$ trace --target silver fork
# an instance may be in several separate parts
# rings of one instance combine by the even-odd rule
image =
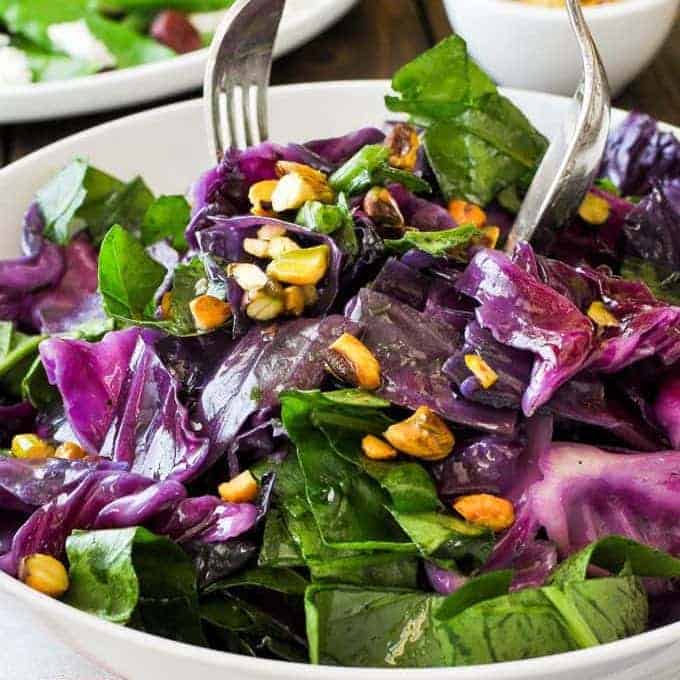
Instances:
[[[519,241],[530,241],[535,233],[538,239],[545,238],[550,231],[561,226],[575,214],[592,183],[602,160],[610,125],[610,94],[607,76],[593,39],[582,12],[579,0],[567,0],[566,4],[572,29],[577,39],[583,64],[583,76],[572,102],[571,108],[563,127],[549,147],[524,200],[506,244],[506,253],[511,254]]]
[[[285,0],[237,0],[231,7],[216,32],[209,51],[204,84],[204,108],[212,149],[218,160],[222,158],[226,150],[232,147],[244,148],[268,139],[268,113],[267,96],[275,41],[285,5]]]

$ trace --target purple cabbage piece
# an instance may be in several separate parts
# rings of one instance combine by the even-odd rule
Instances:
[[[80,483],[85,477],[95,470],[125,470],[125,465],[98,458],[88,458],[81,460],[71,461],[55,458],[35,460],[31,459],[0,458],[0,507],[3,511],[8,510],[28,512],[48,502],[62,493],[67,493]]]
[[[95,471],[88,475],[73,489],[56,497],[34,512],[15,534],[11,550],[0,558],[0,569],[14,576],[22,557],[39,552],[59,557],[63,555],[66,539],[74,529],[101,529],[122,528],[143,525],[157,532],[165,531],[175,540],[187,537],[200,541],[227,541],[249,530],[255,523],[257,508],[251,504],[230,504],[213,497],[187,499],[187,492],[182,484],[171,480],[156,482],[140,475],[118,471]]]
[[[420,198],[399,184],[393,184],[389,186],[389,190],[400,209],[408,226],[423,231],[438,231],[456,228],[457,224],[446,208],[431,200]]]
[[[24,236],[23,241],[25,256],[15,259],[3,260],[0,264],[0,291],[21,294],[37,290],[43,287],[56,284],[61,277],[64,270],[64,263],[60,247],[43,238],[42,233],[44,225],[38,204],[32,204],[25,215],[23,229]]]
[[[315,315],[321,314],[330,308],[338,295],[340,276],[343,264],[343,254],[332,239],[325,235],[310,231],[292,224],[272,218],[247,216],[231,218],[214,217],[209,219],[211,225],[197,235],[201,251],[221,258],[229,262],[246,262],[254,260],[242,249],[244,238],[254,238],[260,226],[270,224],[282,226],[304,247],[326,244],[330,250],[330,261],[328,270],[323,280],[318,285],[319,300],[310,312]]]
[[[490,435],[469,440],[457,446],[453,455],[433,468],[433,473],[438,482],[438,493],[447,498],[476,493],[488,493],[504,497],[512,490],[517,473],[517,467],[527,444],[521,440]]]
[[[652,186],[651,191],[629,214],[624,228],[625,236],[625,252],[629,255],[668,266],[677,271],[680,265],[680,175],[674,179],[656,183]],[[678,162],[680,165],[680,151],[678,151]]]
[[[513,435],[517,416],[513,411],[494,409],[467,401],[456,393],[448,378],[441,371],[443,364],[457,349],[460,344],[459,334],[446,323],[430,317],[384,294],[364,288],[348,307],[349,318],[364,328],[363,341],[372,351],[381,365],[383,383],[378,394],[395,404],[412,409],[422,405],[428,406],[445,418],[458,423],[500,434]]]
[[[569,300],[516,265],[500,252],[484,249],[476,254],[457,284],[461,292],[477,300],[481,304],[476,310],[477,320],[481,326],[490,330],[496,340],[517,349],[531,351],[535,356],[530,383],[522,398],[522,408],[527,417],[551,399],[557,389],[577,373],[585,364],[593,344],[592,323]]]
[[[340,137],[317,140],[307,142],[304,146],[309,150],[321,157],[328,163],[334,166],[339,166],[348,160],[366,145],[383,144],[386,135],[379,129],[372,127],[366,127]]]
[[[192,430],[187,409],[179,402],[177,381],[163,364],[154,347],[158,333],[131,329],[107,334],[99,343],[52,338],[41,345],[40,351],[50,382],[56,385],[61,393],[69,423],[80,443],[89,450],[116,461],[123,461],[133,471],[154,479],[188,480],[203,472],[209,453],[208,441]]]
[[[392,256],[385,264],[373,282],[372,287],[375,291],[385,294],[418,310],[423,311],[428,298],[428,291],[431,283],[429,277],[410,267]]]
[[[634,111],[610,136],[599,175],[609,178],[621,191],[623,195],[636,195],[641,196],[647,194],[655,181],[680,177],[680,141],[670,132],[664,132],[659,129],[656,121],[649,116]]]
[[[56,287],[37,293],[33,299],[31,313],[32,325],[41,332],[53,334],[73,331],[84,324],[94,322],[103,322],[108,318],[103,308],[101,298],[97,291],[98,285],[98,258],[96,250],[86,238],[80,237],[75,239],[64,248],[64,257],[66,265],[64,274]]]
[[[28,402],[19,402],[21,403],[10,405],[0,405],[0,446],[8,446],[12,437],[17,434],[33,431],[36,416],[36,412],[32,405]]]
[[[202,391],[196,415],[203,424],[211,442],[211,463],[220,457],[232,443],[250,417],[257,411],[278,406],[278,393],[285,389],[314,389],[320,386],[324,377],[323,351],[344,332],[357,333],[357,327],[342,316],[330,316],[323,319],[302,319],[263,327],[258,325],[249,331],[218,366]]]
[[[468,577],[451,570],[441,568],[429,561],[424,562],[426,575],[431,586],[437,593],[444,595],[449,595],[461,588],[468,581]]]
[[[674,449],[680,450],[680,372],[676,370],[671,374],[664,377],[653,406],[653,411],[657,421],[661,427],[665,430]]]

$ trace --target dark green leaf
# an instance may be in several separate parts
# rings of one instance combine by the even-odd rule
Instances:
[[[368,408],[387,408],[391,406],[390,402],[370,392],[359,389],[342,389],[344,390],[329,391],[323,393],[324,398],[331,402],[345,406],[352,406]]]
[[[310,561],[309,566],[313,581],[322,581],[368,587],[405,588],[416,589],[418,582],[418,557],[406,554],[374,552],[376,553],[365,553],[341,558]]]
[[[148,632],[194,644],[203,644],[199,622],[195,572],[191,561],[183,550],[167,538],[157,536],[139,526],[126,529],[91,531],[76,531],[67,540],[66,548],[70,566],[70,586],[64,600],[73,606],[112,622],[124,624],[134,620]]]
[[[212,584],[205,589],[205,593],[227,590],[239,586],[250,586],[263,588],[290,595],[303,596],[309,582],[296,572],[290,569],[259,567],[254,569],[242,571],[235,575]]]
[[[507,594],[513,578],[513,572],[508,570],[488,572],[471,579],[452,594],[446,598],[441,607],[437,610],[436,619],[445,620],[451,619],[464,611],[468,608],[481,602]]]
[[[152,321],[154,297],[166,274],[165,268],[152,259],[138,240],[123,228],[117,225],[110,229],[102,243],[98,265],[99,287],[107,313],[114,318],[123,321]]]
[[[21,383],[21,389],[22,399],[29,401],[36,409],[41,410],[58,401],[60,397],[59,392],[54,386],[49,383],[45,370],[40,357],[38,355],[34,360],[24,377]]]
[[[161,196],[148,208],[141,225],[141,239],[143,244],[149,246],[165,238],[177,251],[184,252],[188,247],[184,234],[186,228],[190,221],[191,209],[184,196]]]
[[[469,248],[480,243],[485,236],[476,226],[461,226],[453,229],[430,232],[425,232],[409,230],[399,239],[388,239],[384,241],[386,249],[390,252],[402,254],[413,248],[421,250],[435,256],[447,256],[466,261]]]
[[[291,535],[287,527],[281,512],[278,508],[272,507],[267,514],[264,532],[257,564],[262,567],[287,567],[304,566],[305,562],[298,546]]]
[[[363,589],[344,586],[317,585],[309,587],[305,600],[311,663],[372,667],[435,667],[446,666],[451,656],[447,637],[437,633],[437,625],[432,616],[444,598],[419,591]]]
[[[0,386],[13,397],[22,398],[22,382],[31,368],[37,356],[39,343],[47,336],[27,335],[15,330],[13,324],[7,321],[0,321]]]
[[[680,305],[680,271],[675,271],[667,266],[633,257],[628,257],[623,260],[621,272],[622,277],[629,280],[641,280],[646,284],[657,298],[674,305]]]
[[[425,180],[411,172],[391,167],[388,163],[382,163],[376,168],[371,177],[371,183],[374,185],[387,185],[393,183],[398,183],[414,193],[431,193],[432,189],[429,183]]]
[[[364,191],[371,186],[373,173],[389,160],[389,149],[381,145],[367,145],[362,148],[330,177],[330,184],[336,191],[351,195]]]

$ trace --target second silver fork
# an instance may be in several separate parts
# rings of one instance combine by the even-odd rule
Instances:
[[[268,139],[268,117],[267,96],[276,37],[285,6],[285,0],[237,0],[227,12],[213,39],[209,52],[204,84],[204,105],[211,146],[216,158],[220,160],[228,148],[244,148]]]

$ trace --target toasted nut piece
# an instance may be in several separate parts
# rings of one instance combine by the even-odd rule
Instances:
[[[385,144],[391,151],[389,162],[391,166],[407,170],[413,170],[416,166],[420,141],[416,128],[406,123],[397,123],[388,134]]]
[[[272,204],[274,211],[279,212],[300,208],[308,201],[316,200],[325,203],[332,203],[335,199],[335,195],[329,184],[325,174],[307,165],[284,161],[279,161],[276,165],[276,171],[281,178],[272,196]]]
[[[243,242],[243,249],[245,252],[258,258],[269,258],[269,242],[261,239],[245,238]]]
[[[298,286],[291,286],[284,289],[284,304],[286,312],[295,316],[299,316],[303,313],[305,306],[305,296],[302,288]]]
[[[604,327],[618,327],[620,324],[618,320],[607,308],[603,302],[599,301],[594,301],[589,307],[586,315],[599,326]]]
[[[362,449],[365,456],[372,460],[387,460],[396,458],[398,454],[396,450],[386,442],[375,436],[368,434],[362,440]]]
[[[453,504],[453,508],[470,523],[488,528],[495,532],[500,532],[510,527],[515,522],[515,516],[513,504],[509,500],[488,494],[475,494],[459,497]]]
[[[267,268],[267,274],[273,279],[285,283],[302,286],[307,285],[316,285],[324,276],[328,268],[330,252],[328,245],[322,245],[288,252],[269,264]]]
[[[487,226],[480,228],[483,234],[486,247],[493,249],[495,248],[497,244],[500,237],[501,231],[499,227],[495,226]]]
[[[167,292],[162,295],[161,301],[161,315],[162,319],[169,319],[171,315],[172,296],[172,292]]]
[[[283,236],[287,234],[286,228],[281,225],[275,224],[265,224],[259,228],[257,234],[257,238],[265,241],[269,241],[276,237]]]
[[[189,304],[190,309],[197,329],[203,331],[209,331],[217,328],[223,325],[232,315],[231,307],[228,303],[209,295],[202,295],[192,300]]]
[[[255,298],[251,300],[246,308],[246,315],[250,318],[257,321],[270,321],[281,315],[284,311],[284,302],[282,298],[269,295],[259,291]]]
[[[221,484],[218,488],[218,493],[223,501],[235,503],[240,503],[253,501],[257,497],[258,491],[258,486],[257,482],[249,470],[246,470],[235,477],[228,482]]]
[[[401,422],[390,426],[385,433],[385,438],[399,451],[421,459],[434,461],[445,458],[452,452],[455,442],[455,437],[444,421],[427,406],[420,406],[412,416]]]
[[[87,455],[86,451],[75,442],[65,442],[60,445],[57,448],[54,455],[57,458],[69,460],[78,460],[86,457]]]
[[[194,285],[194,292],[196,297],[206,294],[209,288],[209,284],[207,278],[203,277],[203,278],[198,279]]]
[[[269,257],[272,259],[277,259],[286,253],[296,250],[300,250],[301,248],[297,243],[288,237],[284,236],[279,237],[274,237],[269,243]]]
[[[363,208],[366,213],[375,223],[381,232],[387,227],[390,231],[389,236],[401,236],[405,230],[405,221],[397,203],[392,196],[388,189],[381,187],[374,187],[366,193],[363,203]]]
[[[43,459],[53,457],[55,453],[54,448],[34,434],[21,434],[13,437],[11,444],[11,451],[13,456],[17,458],[28,459]]]
[[[485,223],[487,218],[485,213],[478,205],[461,200],[453,200],[449,203],[448,212],[459,225],[470,224],[481,228]]]
[[[349,333],[344,333],[328,348],[326,363],[328,370],[342,380],[368,390],[375,390],[381,385],[381,371],[379,362],[366,345]]]
[[[252,211],[255,215],[267,216],[271,214],[272,204],[272,196],[279,180],[265,180],[252,185],[249,190],[249,200],[253,206]]]
[[[18,573],[19,579],[31,588],[51,597],[57,598],[62,596],[69,589],[69,578],[65,567],[60,561],[49,555],[37,553],[26,557],[20,562]]]
[[[265,286],[268,282],[268,278],[264,271],[255,264],[244,263],[228,264],[227,271],[228,275],[234,278],[239,287],[246,291],[256,290]]]
[[[588,193],[581,205],[578,211],[579,216],[585,221],[594,225],[601,225],[607,222],[609,218],[611,210],[610,206],[607,200],[593,193]]]
[[[301,287],[304,297],[305,302],[305,306],[311,306],[317,303],[319,298],[318,291],[314,285],[306,285]]]
[[[475,376],[480,384],[484,389],[488,389],[494,385],[498,380],[498,374],[486,363],[482,357],[477,354],[466,354],[464,358],[466,366]]]

